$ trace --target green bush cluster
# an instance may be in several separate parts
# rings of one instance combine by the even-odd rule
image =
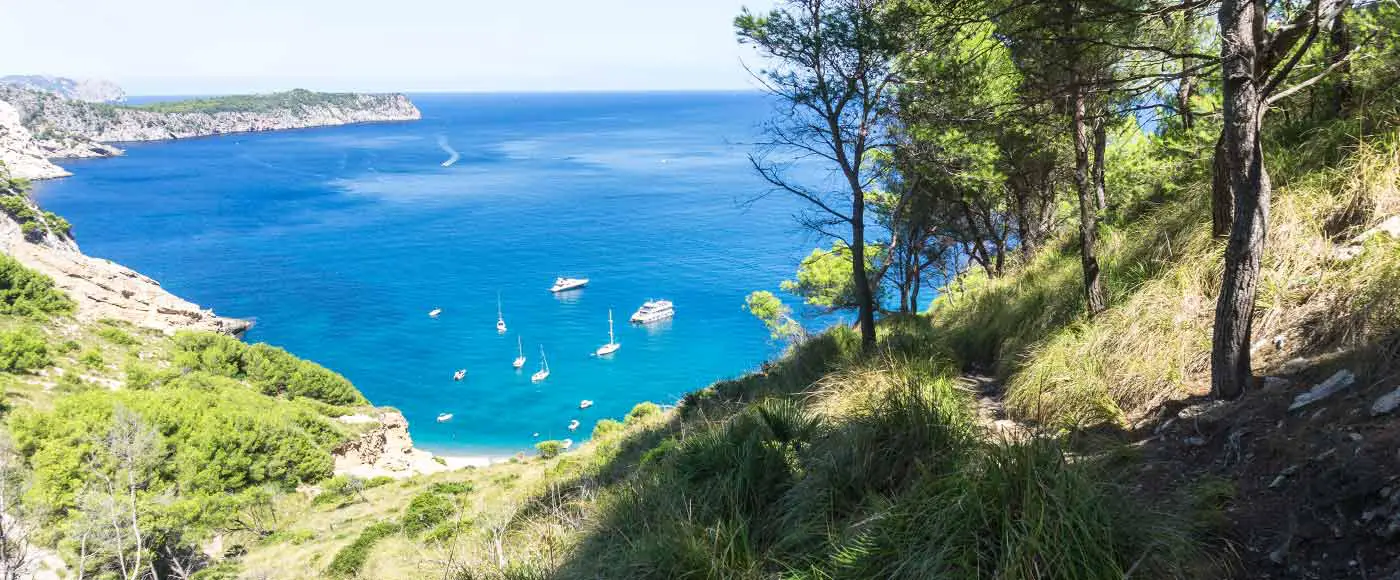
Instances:
[[[0,189],[0,210],[19,223],[26,239],[30,241],[39,241],[48,230],[65,237],[71,235],[71,223],[51,212],[34,209],[28,201],[22,191],[7,192]]]
[[[26,326],[14,330],[0,331],[0,371],[19,373],[28,372],[49,366],[52,362],[46,340],[42,332],[33,327]]]
[[[348,578],[356,576],[368,560],[370,550],[381,540],[397,532],[399,527],[391,522],[379,522],[371,525],[364,529],[356,539],[337,553],[326,571],[327,576],[335,578]]]
[[[64,293],[55,287],[53,280],[42,274],[26,268],[7,254],[0,253],[0,315],[12,315],[32,317],[43,317],[73,313],[77,305]]]
[[[140,341],[130,334],[118,328],[110,326],[103,326],[98,329],[96,333],[98,336],[114,344],[122,346],[133,346],[139,344]]]
[[[625,417],[625,423],[631,424],[649,417],[660,414],[660,407],[654,403],[648,402],[636,404],[633,408]]]
[[[181,331],[174,336],[176,349],[174,360],[176,366],[186,369],[203,371],[220,376],[246,380],[264,394],[271,396],[305,397],[333,405],[355,405],[368,403],[362,394],[344,377],[317,364],[296,357],[282,349],[261,343],[249,345],[229,336],[205,332]]]
[[[405,509],[402,518],[402,529],[407,535],[415,536],[435,527],[451,518],[455,512],[452,500],[446,495],[432,491],[427,491],[414,497]]]
[[[562,441],[556,440],[547,440],[536,443],[535,447],[541,457],[545,459],[550,459],[555,457],[564,451],[564,447]]]
[[[74,507],[78,490],[101,479],[86,462],[99,448],[99,441],[112,425],[118,407],[130,410],[161,435],[159,458],[152,473],[157,489],[169,489],[186,498],[219,497],[230,492],[266,484],[289,489],[301,483],[317,482],[331,475],[333,464],[330,449],[344,439],[333,423],[310,409],[255,393],[232,380],[204,373],[190,373],[158,391],[124,389],[116,391],[94,389],[60,398],[48,413],[29,408],[14,414],[10,427],[19,450],[35,467],[31,497],[63,511]]]

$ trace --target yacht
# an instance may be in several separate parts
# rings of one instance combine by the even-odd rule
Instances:
[[[620,348],[620,344],[615,341],[612,312],[609,308],[608,321],[609,319],[609,341],[606,345],[601,346],[595,351],[595,355],[600,357],[613,354]]]
[[[579,421],[575,419],[570,422],[567,428],[571,431],[577,430],[580,425]]]
[[[549,377],[550,373],[544,351],[541,345],[541,356],[542,364],[541,369],[532,375],[531,380],[537,383],[543,381]]]
[[[588,409],[595,403],[591,400],[582,400],[579,406],[579,409]]]
[[[587,285],[590,279],[585,278],[578,278],[558,277],[550,289],[551,292],[557,293],[581,288]]]
[[[437,416],[437,422],[443,423],[451,420],[455,416],[451,413],[442,413]]]
[[[442,312],[442,308],[434,308],[428,312],[428,316],[432,318],[437,318]]]
[[[460,369],[454,372],[453,377],[454,381],[459,381],[463,380],[467,373],[466,369]]]
[[[521,369],[524,365],[526,361],[526,358],[523,354],[523,344],[518,336],[518,356],[514,360],[512,364],[514,369]]]
[[[672,302],[668,300],[649,300],[631,316],[631,322],[641,324],[648,324],[670,318],[674,315],[674,311]]]
[[[503,317],[500,296],[498,292],[498,319],[496,323],[496,329],[499,334],[503,334],[507,332],[507,327]]]

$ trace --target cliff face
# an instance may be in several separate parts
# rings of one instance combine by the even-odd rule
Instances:
[[[77,80],[68,78],[42,75],[8,75],[0,78],[0,84],[16,86],[29,89],[54,93],[68,99],[92,102],[122,102],[125,98],[125,94],[121,87],[109,81],[104,80],[86,79]]]
[[[327,94],[297,91],[275,95],[230,98],[226,107],[221,100],[199,101],[190,107],[177,104],[144,108],[83,102],[64,98],[57,94],[0,84],[0,158],[10,167],[11,175],[35,180],[68,175],[47,159],[101,157],[121,154],[122,150],[104,143],[111,142],[164,140],[234,133],[330,126],[369,122],[420,120],[421,114],[408,98],[399,94]]]
[[[7,188],[4,181],[4,172],[0,170],[0,196],[21,201],[28,217],[18,217],[0,209],[0,253],[8,254],[23,265],[48,276],[76,302],[78,320],[93,321],[105,319],[123,320],[138,326],[170,333],[181,329],[202,330],[238,335],[252,325],[246,320],[218,317],[214,312],[182,299],[166,291],[154,280],[117,263],[84,255],[70,235],[50,227],[40,228],[38,232],[26,232],[21,222],[34,220],[42,211],[21,192]]]

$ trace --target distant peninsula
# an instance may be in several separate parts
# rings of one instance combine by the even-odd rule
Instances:
[[[12,176],[28,179],[45,179],[71,175],[50,160],[55,159],[118,156],[123,151],[110,143],[188,138],[232,133],[266,131],[377,122],[418,120],[422,114],[404,94],[321,93],[301,89],[269,94],[228,96],[134,105],[89,102],[67,98],[61,94],[24,86],[0,84],[0,158]]]

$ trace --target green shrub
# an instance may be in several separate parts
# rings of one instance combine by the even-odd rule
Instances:
[[[5,314],[34,317],[45,317],[53,315],[70,314],[75,310],[75,303],[60,290],[55,288],[53,280],[42,274],[26,268],[7,254],[0,253],[0,314]]]
[[[180,372],[173,369],[162,369],[152,364],[145,363],[132,356],[125,365],[126,387],[134,389],[153,389],[172,382],[180,378]]]
[[[242,567],[239,562],[232,560],[223,560],[196,572],[191,577],[192,580],[238,580],[242,571]]]
[[[630,424],[661,413],[660,407],[654,403],[648,402],[638,403],[626,416],[625,423]]]
[[[376,476],[365,481],[365,488],[370,489],[386,485],[396,480],[392,477],[388,476]]]
[[[444,543],[471,529],[471,523],[467,521],[451,521],[440,524],[429,531],[422,537],[423,543],[434,544],[439,544]]]
[[[402,520],[403,531],[410,536],[417,535],[442,523],[452,516],[455,511],[452,501],[448,497],[438,493],[428,491],[415,496],[405,509]]]
[[[139,344],[140,341],[131,335],[125,332],[120,329],[109,326],[103,326],[97,330],[97,335],[114,344],[125,346],[131,346]]]
[[[75,352],[81,349],[81,345],[76,341],[70,339],[60,343],[56,349],[59,353],[64,354]]]
[[[104,359],[102,353],[97,350],[93,349],[83,352],[79,357],[79,362],[90,369],[100,369],[104,364]]]
[[[447,495],[464,495],[472,492],[474,488],[472,484],[468,482],[435,482],[429,488],[429,492]]]
[[[371,550],[380,540],[393,534],[398,530],[397,526],[390,522],[379,522],[371,525],[364,529],[355,540],[337,553],[326,571],[327,576],[338,578],[347,578],[356,576],[367,561]]]
[[[591,437],[596,440],[604,438],[622,431],[624,426],[621,422],[611,419],[603,419],[598,421],[593,429]]]
[[[542,458],[549,459],[558,456],[564,449],[562,441],[556,440],[547,440],[536,443],[535,447]]]
[[[46,367],[52,364],[45,338],[42,332],[35,328],[26,326],[16,330],[0,331],[0,371],[22,373]]]
[[[175,357],[176,364],[187,369],[204,371],[231,378],[245,378],[263,394],[274,396],[283,395],[308,398],[334,405],[364,404],[368,400],[344,377],[312,362],[299,359],[282,349],[261,343],[249,346],[234,338],[213,333],[183,331],[176,334],[175,341],[178,351]]]

